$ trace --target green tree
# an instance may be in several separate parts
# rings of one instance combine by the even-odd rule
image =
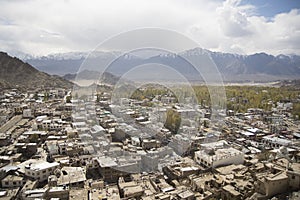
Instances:
[[[292,113],[295,119],[299,119],[300,115],[300,103],[295,103],[294,102],[293,107]]]
[[[32,143],[38,143],[39,137],[37,134],[33,134],[29,136],[29,141]]]
[[[48,101],[50,95],[48,95],[50,94],[46,92],[45,94],[44,92],[44,101]]]
[[[100,101],[100,94],[97,94],[96,97],[96,102],[99,103]]]
[[[71,103],[72,96],[70,95],[71,96],[67,96],[66,99],[66,103]]]
[[[164,123],[165,128],[169,129],[173,134],[176,134],[178,131],[180,127],[181,121],[181,117],[180,115],[176,110],[172,109],[168,109],[167,112],[167,116],[165,124]]]
[[[33,97],[35,100],[38,100],[38,93],[36,92]]]

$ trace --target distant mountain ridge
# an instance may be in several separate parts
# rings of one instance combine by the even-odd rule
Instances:
[[[40,87],[53,87],[66,88],[70,88],[74,85],[70,82],[56,75],[50,75],[43,72],[38,71],[37,69],[33,67],[29,64],[24,62],[17,58],[9,56],[6,52],[0,52],[0,87],[1,89],[18,87],[24,89],[32,89]]]
[[[98,80],[103,82],[104,83],[113,85],[117,83],[118,82],[120,77],[118,77],[108,72],[104,72],[102,75],[100,72],[87,70],[84,70],[80,72],[75,74],[67,74],[63,76],[63,78],[70,81],[83,80],[94,80],[94,81]]]
[[[122,75],[122,73],[130,68],[150,62],[155,62],[170,66],[180,71],[181,74],[194,75],[191,67],[180,58],[180,55],[188,56],[197,56],[206,51],[213,60],[225,81],[235,80],[240,81],[248,79],[258,81],[286,79],[296,79],[300,77],[300,56],[294,55],[281,55],[275,56],[264,53],[258,53],[250,55],[242,55],[227,53],[214,52],[199,48],[187,50],[177,54],[165,54],[157,55],[152,57],[144,58],[133,56],[129,54],[122,56],[120,52],[99,52],[89,59],[90,66],[86,66],[88,70],[97,71],[97,66],[102,66],[106,64],[108,60],[118,58],[110,72],[118,76]],[[24,60],[40,70],[48,73],[61,75],[78,73],[77,72],[80,66],[88,55],[87,53],[81,52],[76,52],[74,53],[58,54],[37,58],[31,58]]]

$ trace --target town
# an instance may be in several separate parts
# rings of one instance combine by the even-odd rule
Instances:
[[[212,111],[204,92],[199,92],[199,103],[195,106],[180,103],[172,91],[163,87],[147,86],[141,88],[129,98],[117,98],[117,104],[111,101],[113,88],[108,84],[95,87],[91,96],[79,94],[66,88],[37,88],[25,91],[18,89],[7,89],[0,92],[0,178],[1,182],[0,199],[53,199],[85,199],[89,200],[104,199],[122,199],[161,200],[182,199],[186,200],[239,199],[300,199],[300,130],[299,115],[300,90],[287,88],[277,88],[280,97],[272,98],[271,94],[274,89],[270,87],[255,87],[244,89],[250,97],[243,96],[241,88],[227,87],[227,108],[224,113],[220,113],[223,123],[212,121]],[[248,103],[255,102],[256,108]]]

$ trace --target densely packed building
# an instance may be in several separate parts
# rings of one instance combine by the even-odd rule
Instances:
[[[292,120],[288,114],[292,107],[292,103],[277,103],[271,112],[266,112],[262,109],[252,108],[245,113],[238,113],[228,110],[221,125],[210,121],[210,108],[200,106],[180,105],[173,96],[166,95],[151,99],[139,100],[128,98],[121,98],[119,104],[112,104],[110,92],[103,92],[84,98],[70,92],[60,88],[50,88],[24,92],[15,89],[4,91],[0,98],[0,180],[1,184],[0,199],[140,199],[144,200],[159,199],[163,200],[180,199],[224,199],[292,199],[297,199],[300,188],[300,122]],[[165,126],[167,109],[179,113],[182,117],[177,133],[173,132]]]

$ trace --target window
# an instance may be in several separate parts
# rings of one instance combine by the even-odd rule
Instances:
[[[6,180],[5,185],[9,185],[9,182],[7,181]]]
[[[13,181],[13,185],[16,185],[16,183],[17,182]]]
[[[295,179],[295,175],[294,176],[293,174],[292,179]]]
[[[43,170],[42,173],[46,173],[46,170]]]

